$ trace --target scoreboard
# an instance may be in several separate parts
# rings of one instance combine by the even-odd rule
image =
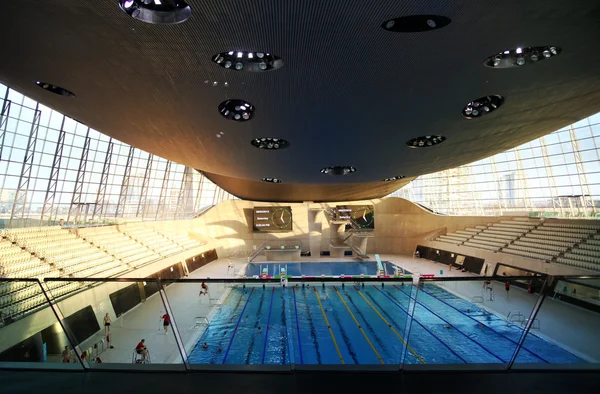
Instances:
[[[358,227],[365,229],[374,229],[374,214],[373,205],[352,205],[354,206],[346,205],[338,205],[335,212],[338,220],[350,220],[354,222]]]
[[[292,231],[293,227],[292,214],[291,206],[268,206],[266,207],[255,207],[253,213],[253,232],[277,232]]]

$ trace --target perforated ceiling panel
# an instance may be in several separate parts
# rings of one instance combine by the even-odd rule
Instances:
[[[364,199],[377,197],[407,181],[380,183],[385,178],[400,175],[411,177],[467,163],[510,148],[600,111],[600,53],[595,42],[600,35],[600,10],[596,0],[484,0],[478,1],[316,0],[188,1],[193,13],[187,21],[174,25],[153,25],[133,19],[120,9],[117,0],[0,1],[0,27],[2,34],[0,80],[19,91],[126,143],[211,174],[214,180],[227,179],[224,189],[246,198],[289,201],[335,199],[339,184],[350,189],[349,198]],[[555,58],[526,67],[497,70],[482,65],[485,58],[506,48],[557,45],[563,52]],[[212,55],[227,51],[267,51],[284,59],[283,68],[264,72],[243,72],[224,69],[212,61]],[[412,14],[439,14],[453,21],[442,29],[418,33],[393,33],[380,28],[385,20]],[[505,96],[504,106],[483,118],[467,120],[460,113],[469,101],[492,93]],[[253,118],[246,122],[234,122],[220,115],[217,105],[228,99],[244,99],[256,106]],[[258,137],[279,137],[291,142],[287,149],[270,151],[254,148],[249,142]],[[433,134],[446,136],[446,142],[426,149],[408,149],[405,144],[411,138]],[[35,86],[36,79],[53,83],[76,93],[74,98],[56,96]],[[321,175],[320,168],[338,165],[355,167],[357,172],[344,176]],[[283,183],[257,190],[256,182],[266,176],[281,179]]]

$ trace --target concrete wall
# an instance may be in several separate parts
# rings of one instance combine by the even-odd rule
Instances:
[[[323,211],[328,206],[333,208],[337,205],[374,205],[375,225],[374,237],[368,239],[367,253],[412,254],[417,243],[440,233],[450,232],[467,227],[507,219],[511,217],[459,217],[434,215],[406,200],[398,198],[381,199],[352,202],[312,203],[291,204],[287,203],[262,203],[238,200],[225,201],[214,207],[202,216],[187,223],[181,221],[161,222],[160,226],[189,232],[202,237],[216,247],[220,257],[247,255],[253,248],[266,240],[289,239],[302,241],[304,250],[310,250],[314,258],[321,251],[329,250],[331,234],[329,223]],[[252,228],[252,208],[261,206],[291,206],[293,215],[293,231],[285,233],[253,233]]]

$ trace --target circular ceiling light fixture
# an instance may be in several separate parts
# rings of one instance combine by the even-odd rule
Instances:
[[[277,69],[283,66],[283,60],[280,58],[269,53],[263,52],[237,51],[230,51],[213,55],[212,60],[213,62],[226,69],[232,70],[254,72],[259,72]]]
[[[482,97],[468,103],[462,111],[462,115],[467,119],[472,119],[480,117],[488,114],[499,108],[503,104],[504,100],[503,96],[497,95],[492,95],[488,96]]]
[[[45,90],[58,95],[69,97],[75,97],[74,93],[66,89],[45,82],[37,81],[36,80],[36,85]]]
[[[281,179],[268,177],[265,177],[261,179],[263,182],[274,183],[280,183],[282,182]]]
[[[254,106],[246,101],[237,99],[232,99],[224,101],[220,104],[218,108],[220,113],[224,117],[231,120],[242,122],[252,119],[255,110]]]
[[[422,32],[439,29],[444,27],[451,23],[451,19],[447,17],[438,15],[412,15],[410,16],[405,16],[392,19],[386,21],[382,24],[382,28],[389,31],[396,32]]]
[[[406,143],[409,148],[424,148],[429,147],[440,144],[446,140],[446,137],[438,135],[431,135],[427,136],[423,136],[414,138],[410,140]]]
[[[277,138],[265,137],[257,138],[251,141],[251,144],[256,147],[261,149],[272,150],[284,149],[290,146],[289,142],[285,140]]]
[[[185,1],[179,0],[119,0],[119,5],[122,10],[132,17],[141,21],[154,24],[174,24],[186,21],[191,16],[191,7]]]
[[[538,47],[534,47],[518,48],[504,51],[489,57],[484,60],[484,65],[491,68],[508,68],[521,67],[527,65],[532,64],[554,57],[561,53],[561,48],[554,46],[542,46]]]
[[[341,176],[350,174],[356,172],[356,168],[351,166],[332,166],[328,167],[322,168],[320,172],[324,174]]]
[[[398,180],[405,178],[405,176],[403,175],[399,175],[397,176],[389,177],[384,179],[384,180],[382,181],[387,182]]]

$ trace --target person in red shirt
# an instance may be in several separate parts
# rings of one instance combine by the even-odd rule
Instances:
[[[137,345],[135,349],[136,353],[142,355],[142,362],[145,362],[148,351],[145,345],[145,341],[146,340],[142,339],[141,340]]]
[[[201,290],[199,294],[200,295],[207,295],[208,293],[208,287],[205,282],[202,282],[201,286]]]
[[[160,319],[163,320],[163,327],[166,335],[168,332],[168,328],[170,324],[170,319],[169,315],[165,313]]]

